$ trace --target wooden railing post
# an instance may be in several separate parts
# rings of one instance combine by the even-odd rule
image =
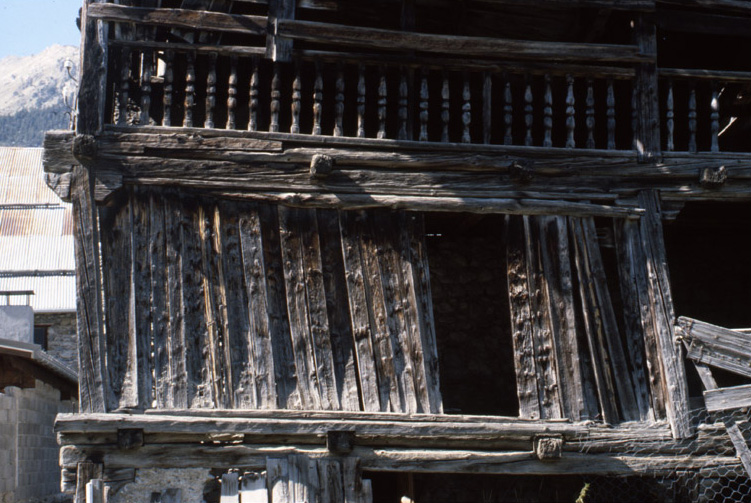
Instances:
[[[641,14],[635,19],[634,33],[635,41],[639,48],[642,55],[650,56],[651,61],[639,63],[636,68],[634,111],[636,119],[636,127],[634,133],[634,143],[639,159],[643,162],[657,162],[661,156],[660,139],[660,124],[658,94],[658,77],[656,61],[656,25],[654,19],[646,14]]]
[[[276,31],[277,20],[295,20],[295,8],[296,2],[293,0],[270,0],[268,14],[268,31],[266,49],[266,57],[274,61],[281,62],[287,62],[291,61],[292,50],[293,46],[293,40],[288,38],[284,38],[277,36]]]

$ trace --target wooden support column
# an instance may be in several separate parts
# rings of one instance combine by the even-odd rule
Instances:
[[[666,400],[666,412],[674,437],[685,438],[692,434],[688,413],[688,388],[683,360],[680,349],[676,344],[673,323],[675,316],[670,288],[667,262],[663,236],[662,219],[659,197],[657,191],[642,191],[638,197],[639,205],[646,210],[646,214],[642,217],[640,229],[648,276],[648,296],[651,316],[656,330],[657,348],[659,355],[659,364],[662,370]]]
[[[293,40],[288,38],[284,38],[277,35],[277,20],[295,20],[295,0],[269,0],[268,17],[268,29],[266,53],[266,57],[276,62],[286,62],[290,61],[293,47]]]
[[[634,103],[637,118],[634,144],[639,158],[643,162],[658,162],[661,156],[660,135],[660,123],[658,93],[658,78],[656,60],[657,45],[656,32],[656,26],[653,16],[646,14],[641,14],[635,19],[634,33],[635,41],[639,48],[641,54],[649,57],[649,61],[642,62],[637,65],[635,82],[636,92]]]
[[[81,70],[78,100],[79,106],[76,128],[77,134],[96,134],[101,132],[103,124],[106,97],[107,63],[107,50],[108,28],[106,22],[87,16],[89,5],[99,2],[101,0],[87,0],[84,4],[81,13],[82,41]]]

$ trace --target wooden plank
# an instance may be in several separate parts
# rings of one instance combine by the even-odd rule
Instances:
[[[751,351],[749,347],[750,337],[746,334],[700,321],[685,317],[679,317],[676,324],[681,329],[688,346],[688,357],[694,360],[711,365],[745,376],[751,376]]]
[[[93,184],[88,172],[85,168],[78,166],[73,171],[72,193],[76,271],[76,301],[79,362],[79,407],[82,412],[103,412],[107,410],[107,404],[110,400],[109,381],[106,371],[106,343],[103,328],[103,312],[100,293],[102,287],[99,230],[96,205],[93,199]]]
[[[320,485],[320,503],[344,503],[344,492],[342,476],[342,468],[339,460],[330,458],[328,459],[318,459],[318,469]]]
[[[384,50],[414,51],[455,55],[480,56],[487,58],[535,59],[545,58],[549,61],[580,61],[601,62],[605,61],[636,62],[648,60],[635,46],[620,45],[537,42],[494,38],[440,35],[349,26],[308,21],[278,19],[275,35],[312,42],[334,44],[340,47],[360,47]]]
[[[151,407],[153,383],[152,338],[150,294],[151,286],[150,276],[149,237],[150,219],[148,201],[148,191],[138,187],[133,187],[130,194],[131,218],[131,263],[129,311],[129,348],[127,369],[134,395],[135,401],[131,406],[141,410]]]
[[[183,244],[182,209],[178,198],[171,193],[165,197],[166,257],[166,268],[168,292],[167,299],[169,307],[168,341],[169,381],[161,384],[167,387],[166,394],[168,407],[175,408],[188,408],[188,378],[186,370],[186,331],[184,310],[183,267],[183,258],[181,254]]]
[[[153,372],[154,388],[153,399],[158,408],[171,407],[170,392],[173,385],[170,374],[169,355],[170,350],[168,336],[170,314],[168,301],[169,279],[167,271],[166,252],[165,202],[163,198],[150,191],[148,197],[150,221],[149,234],[149,265],[152,331]]]
[[[401,362],[396,361],[394,344],[388,324],[388,314],[385,299],[384,287],[378,261],[379,254],[384,252],[383,245],[378,238],[378,231],[374,228],[371,215],[365,212],[360,212],[355,218],[356,232],[359,236],[362,256],[363,276],[367,294],[367,305],[371,326],[372,344],[375,360],[375,367],[377,372],[381,406],[381,411],[405,412],[406,405],[404,401],[403,389],[400,385],[399,366]]]
[[[305,291],[307,300],[310,329],[311,341],[315,363],[315,373],[323,408],[339,410],[341,406],[338,395],[328,315],[327,297],[324,285],[323,270],[319,232],[316,210],[308,209],[300,211],[298,232],[301,238],[301,248]]]
[[[314,461],[311,461],[309,457],[304,455],[290,455],[287,459],[289,466],[289,490],[290,500],[294,502],[303,502],[316,501],[318,493],[318,485],[317,468]]]
[[[386,317],[386,324],[393,353],[394,370],[397,378],[400,400],[400,412],[415,413],[423,411],[416,394],[416,373],[419,369],[419,354],[416,354],[416,344],[420,344],[408,330],[405,309],[405,303],[408,299],[401,277],[400,253],[399,246],[401,241],[398,226],[398,213],[375,212],[369,215],[370,225],[377,248],[374,262],[380,272],[380,282],[383,294],[384,310]]]
[[[603,419],[608,423],[617,422],[619,418],[615,392],[615,385],[613,371],[610,365],[608,347],[602,313],[594,282],[596,281],[589,253],[590,249],[587,244],[587,236],[584,219],[576,218],[569,218],[569,226],[571,233],[571,240],[574,245],[576,266],[585,328],[594,375],[597,394]]]
[[[560,385],[558,381],[558,359],[552,336],[553,327],[550,312],[550,301],[546,286],[546,278],[542,262],[540,248],[541,244],[539,223],[536,217],[523,216],[525,253],[526,257],[527,290],[529,297],[529,304],[531,320],[535,370],[537,378],[537,390],[540,407],[540,419],[556,419],[562,417],[562,406],[560,394]]]
[[[185,198],[181,198],[181,257],[182,312],[184,328],[185,344],[187,395],[188,407],[211,408],[214,404],[214,387],[210,380],[209,360],[204,361],[203,356],[204,348],[208,348],[208,339],[205,300],[203,289],[204,274],[202,265],[199,208],[197,204]]]
[[[88,16],[93,19],[126,23],[133,23],[164,27],[183,28],[206,31],[213,31],[251,35],[266,35],[267,18],[262,16],[239,15],[197,10],[166,8],[149,8],[131,7],[115,4],[103,4],[89,5]]]
[[[656,372],[653,365],[648,365],[645,356],[645,341],[648,337],[654,342],[653,332],[648,334],[642,323],[640,292],[644,294],[645,280],[637,278],[644,275],[641,257],[638,223],[628,220],[614,220],[614,235],[617,258],[621,301],[623,306],[624,326],[631,378],[639,413],[639,417],[642,421],[655,419],[655,412],[652,406],[650,394],[650,383],[661,383],[661,376]],[[651,347],[648,354],[653,355],[655,350]],[[648,371],[650,380],[646,380]],[[664,406],[658,409],[664,411]]]
[[[347,288],[348,302],[351,321],[359,385],[363,411],[377,411],[388,410],[388,394],[384,396],[382,402],[381,389],[378,380],[369,313],[362,252],[359,236],[359,229],[356,215],[350,212],[340,212],[340,229],[344,269]]]
[[[310,409],[330,408],[329,404],[323,401],[321,390],[316,378],[316,363],[314,355],[314,343],[309,320],[309,307],[306,293],[303,244],[301,238],[303,210],[279,206],[279,222],[282,262],[284,266],[284,276],[287,299],[287,307],[295,368],[297,377],[297,384],[303,408]]]
[[[641,53],[650,59],[638,64],[636,77],[634,84],[636,92],[635,111],[637,119],[637,128],[634,133],[636,141],[635,146],[640,159],[644,161],[653,161],[659,159],[661,151],[660,136],[660,113],[658,93],[658,77],[656,64],[657,42],[656,25],[653,17],[647,14],[639,14],[635,21],[635,39]]]
[[[725,425],[728,434],[735,448],[737,454],[747,474],[751,474],[751,451],[740,428],[732,414],[732,413],[724,415],[722,419]],[[709,391],[718,389],[717,384],[709,368],[701,363],[693,363],[704,386],[705,390]]]
[[[236,270],[243,270],[244,288],[238,292],[247,292],[246,305],[242,310],[243,316],[247,316],[247,326],[242,326],[242,334],[238,335],[238,345],[245,354],[246,368],[237,368],[238,390],[241,386],[244,390],[238,397],[245,408],[275,408],[277,404],[276,393],[276,372],[270,327],[269,292],[267,284],[262,225],[257,206],[251,205],[232,208],[227,202],[227,214],[237,211],[240,215],[236,222],[241,255],[241,263],[236,265]],[[282,390],[286,391],[287,381],[281,378],[278,384]],[[240,336],[246,339],[240,343]],[[232,255],[227,248],[228,255]]]
[[[101,0],[88,0],[84,3],[81,13],[82,41],[81,70],[81,79],[78,90],[78,103],[85,104],[78,111],[76,118],[76,133],[83,135],[91,135],[101,132],[104,121],[104,114],[106,97],[108,52],[107,48],[108,30],[107,24],[96,18],[92,11],[102,7]]]
[[[267,309],[269,320],[269,331],[273,356],[274,374],[277,386],[277,404],[279,408],[295,409],[303,408],[301,395],[296,382],[302,377],[296,373],[295,362],[292,351],[293,346],[291,331],[287,314],[285,279],[282,262],[279,219],[277,207],[264,204],[258,206],[258,216],[261,229],[261,233],[264,271],[266,280],[267,302]]]
[[[291,60],[293,45],[293,40],[278,36],[276,32],[276,28],[279,20],[290,19],[295,19],[296,0],[269,0],[268,15],[268,25],[273,27],[271,33],[267,34],[267,46],[266,57],[276,62],[287,62]]]
[[[707,410],[711,412],[736,409],[751,406],[751,385],[742,385],[737,386],[704,391],[704,397]]]
[[[588,417],[596,417],[597,403],[589,403],[588,396],[584,389],[591,385],[584,380],[579,357],[580,353],[576,320],[567,221],[565,217],[542,216],[537,218],[539,225],[540,250],[543,272],[548,298],[549,315],[551,320],[553,351],[559,366],[558,370],[563,416],[575,421]]]
[[[222,475],[221,480],[220,503],[240,503],[239,494],[239,473],[234,471]]]
[[[106,319],[106,369],[111,393],[108,398],[107,410],[115,410],[135,406],[135,399],[129,396],[128,389],[125,382],[127,368],[129,341],[128,335],[129,317],[129,303],[122,301],[129,298],[131,253],[130,236],[130,212],[131,208],[127,200],[116,208],[104,207],[99,209],[102,232],[101,241],[102,264]]]
[[[512,327],[512,340],[514,351],[514,363],[521,418],[536,419],[541,419],[542,413],[538,390],[538,377],[534,357],[534,329],[531,309],[528,277],[527,256],[525,248],[525,226],[524,217],[516,216],[508,216],[505,220],[507,252],[507,275]]]
[[[402,212],[399,227],[402,232],[401,250],[403,255],[402,271],[407,293],[407,306],[411,321],[411,336],[419,339],[421,355],[415,357],[420,367],[416,387],[423,396],[427,395],[427,400],[423,406],[423,413],[443,413],[438,363],[437,347],[430,280],[429,265],[425,240],[425,232],[424,215]]]
[[[266,468],[269,492],[271,497],[269,502],[276,503],[295,503],[289,492],[289,465],[287,459],[283,458],[267,458],[266,463]]]
[[[101,479],[103,470],[102,464],[98,463],[94,463],[87,461],[82,461],[76,465],[77,474],[76,477],[77,482],[75,495],[74,499],[74,503],[87,503],[87,486],[91,480]]]
[[[670,288],[666,254],[664,244],[660,204],[656,191],[643,191],[638,196],[639,205],[648,211],[641,221],[641,232],[647,266],[649,282],[649,298],[657,334],[658,348],[660,355],[659,359],[665,379],[666,409],[667,417],[676,438],[687,438],[692,432],[688,414],[688,389],[684,365],[680,350],[676,345],[672,321],[675,317]]]
[[[358,388],[356,357],[352,327],[348,306],[347,289],[338,212],[331,210],[317,210],[319,235],[324,286],[329,323],[329,330],[334,361],[334,369],[338,399],[342,410],[361,411]]]
[[[97,479],[93,479],[86,484],[86,503],[105,503],[105,488],[102,480],[98,478]]]
[[[266,484],[266,472],[257,472],[245,471],[242,476],[240,491],[240,495],[241,503],[268,503],[269,499],[268,490]]]

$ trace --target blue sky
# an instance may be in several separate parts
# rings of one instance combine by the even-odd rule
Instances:
[[[23,56],[40,53],[44,48],[55,44],[66,45],[80,45],[80,34],[75,23],[78,11],[84,0],[0,0],[0,59],[10,55]]]

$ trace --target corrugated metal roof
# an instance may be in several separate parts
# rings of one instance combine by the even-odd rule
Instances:
[[[30,304],[35,312],[50,312],[75,311],[76,303],[76,295],[75,276],[40,276],[0,277],[0,291],[15,291],[32,290],[36,293],[30,299]],[[11,296],[10,305],[26,305],[26,296]]]
[[[30,301],[35,311],[69,311],[75,309],[75,267],[71,205],[63,202],[47,186],[43,179],[42,148],[32,148],[0,147],[0,290],[33,290],[35,294]],[[25,297],[18,297],[17,302],[25,303]]]

